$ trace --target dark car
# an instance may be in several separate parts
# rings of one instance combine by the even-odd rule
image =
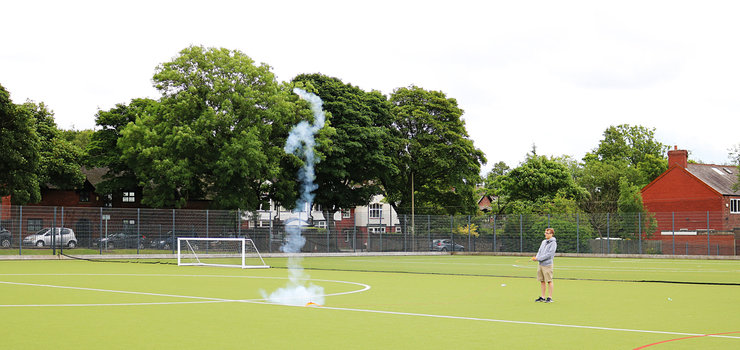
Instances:
[[[177,241],[177,237],[173,236],[172,231],[169,231],[165,234],[161,235],[157,237],[152,238],[149,244],[150,248],[156,249],[171,250],[176,247]]]
[[[105,237],[93,241],[93,246],[97,247],[101,247],[105,249],[125,248],[142,249],[148,245],[149,245],[149,241],[146,236],[135,233],[127,233],[124,232],[120,233],[112,233]]]
[[[435,239],[432,243],[431,250],[436,251],[464,251],[464,247],[460,244],[454,243],[454,248],[451,239]]]
[[[11,239],[12,235],[11,234],[8,230],[1,226],[0,227],[0,245],[4,248],[9,248],[11,245]]]
[[[172,250],[177,248],[177,239],[179,238],[173,235],[171,230],[164,235],[161,235],[160,237],[152,239],[149,246],[154,249]],[[189,245],[196,250],[200,248],[207,249],[210,247],[217,247],[223,243],[222,241],[214,240],[213,241],[207,240],[201,240],[199,241],[190,241]],[[245,238],[245,235],[238,235],[234,233],[227,233],[218,238]],[[179,236],[182,237],[186,237],[190,238],[197,237],[197,235],[190,233],[186,235],[188,236]]]

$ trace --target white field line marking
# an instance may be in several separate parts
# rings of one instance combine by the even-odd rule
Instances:
[[[265,299],[240,300],[192,296],[188,296],[145,292],[127,291],[103,289],[52,285],[4,281],[0,281],[0,284],[54,288],[78,290],[115,293],[152,296],[196,299],[201,300],[196,302],[173,302],[151,303],[127,303],[115,304],[113,303],[103,304],[14,304],[0,305],[0,307],[25,307],[34,306],[38,307],[47,306],[101,306],[124,305],[154,305],[177,304],[217,302],[259,302]],[[133,276],[140,277],[144,276],[167,277],[223,277],[279,279],[289,279],[285,277],[267,277],[245,276],[228,276],[206,275],[170,275],[154,274],[150,275],[142,274],[17,274],[16,276]],[[340,283],[354,285],[362,287],[361,289],[344,292],[332,293],[323,295],[324,297],[335,296],[357,293],[366,291],[371,288],[369,285],[355,282],[331,280],[322,280],[314,279],[315,282],[323,282]],[[11,276],[11,274],[0,274],[6,276]]]
[[[462,320],[517,324],[543,326],[559,327],[585,329],[612,331],[629,332],[660,334],[687,336],[703,336],[736,339],[740,339],[740,336],[717,335],[664,331],[659,331],[619,328],[563,324],[522,321],[494,319],[458,316],[440,315],[413,313],[363,309],[359,309],[332,307],[323,306],[317,309],[324,309],[344,311],[362,312],[384,314],[408,316],[421,317]]]
[[[331,307],[323,306],[318,308],[330,310],[360,312],[418,317],[429,317],[434,318],[489,322],[558,327],[613,331],[689,336],[703,336],[736,339],[740,339],[740,337],[724,335],[712,335],[692,333],[644,330],[591,326],[575,325],[522,321],[480,318],[459,316],[441,315],[402,312],[378,310]],[[92,288],[74,287],[0,281],[1,284],[33,286],[68,289],[142,295],[195,299],[200,299],[200,301],[183,303],[236,302],[284,306],[290,305],[277,304],[267,302],[263,299],[250,299],[240,300],[192,296],[126,291],[112,290]],[[170,303],[138,303],[116,304],[67,304],[45,305],[0,305],[0,307],[57,306],[119,306],[179,304],[183,302],[168,302]],[[367,285],[367,289],[371,288]]]

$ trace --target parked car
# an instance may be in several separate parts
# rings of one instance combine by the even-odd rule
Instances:
[[[464,246],[460,245],[461,244],[454,243],[454,248],[451,239],[436,239],[432,241],[431,250],[436,251],[451,251],[449,250],[458,251],[464,251]]]
[[[44,228],[31,235],[25,236],[22,243],[25,245],[34,245],[38,247],[50,246],[52,243],[52,231],[54,231],[54,242],[55,246],[65,245],[70,248],[75,248],[77,245],[77,240],[74,232],[72,229],[60,227],[54,228]]]
[[[12,235],[11,234],[8,230],[1,226],[0,227],[0,245],[4,248],[9,248],[11,245],[11,239]]]
[[[150,244],[146,236],[134,233],[119,232],[121,233],[111,233],[107,235],[107,237],[100,238],[93,241],[93,247],[102,247],[106,249],[125,248],[134,248],[142,249]]]
[[[160,236],[160,238],[152,239],[148,246],[153,249],[161,249],[168,250],[177,249],[177,237],[172,237],[172,231],[168,231],[166,235]],[[210,241],[203,240],[201,241],[190,241],[190,245],[194,250],[203,249],[208,249],[211,247],[217,247],[224,242],[216,240]],[[238,235],[230,233],[226,233],[222,238],[230,238],[239,237],[243,239],[244,235]],[[189,235],[186,237],[194,237],[193,235]]]
[[[150,241],[150,248],[156,249],[171,250],[176,246],[177,238],[172,236],[172,230],[163,235],[158,238],[155,238]]]

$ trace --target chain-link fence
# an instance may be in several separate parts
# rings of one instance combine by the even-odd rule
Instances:
[[[607,213],[603,214],[550,214],[544,215],[522,214],[465,216],[391,214],[390,220],[362,220],[353,210],[340,213],[319,213],[305,218],[302,233],[307,240],[302,252],[417,252],[440,251],[489,252],[537,252],[546,227],[554,227],[559,253],[706,255],[738,255],[737,241],[740,237],[740,228],[727,227],[723,212],[683,212],[644,214]],[[176,237],[247,237],[254,241],[261,252],[278,253],[285,238],[285,226],[288,221],[285,213],[265,211],[158,209],[48,207],[32,206],[7,206],[0,209],[0,254],[39,255],[74,250],[73,254],[159,254],[176,252]]]

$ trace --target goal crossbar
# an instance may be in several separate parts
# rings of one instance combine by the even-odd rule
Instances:
[[[247,238],[212,238],[190,237],[178,237],[177,242],[177,260],[179,266],[209,266],[228,267],[251,268],[269,268],[270,266],[266,264],[253,241]]]

